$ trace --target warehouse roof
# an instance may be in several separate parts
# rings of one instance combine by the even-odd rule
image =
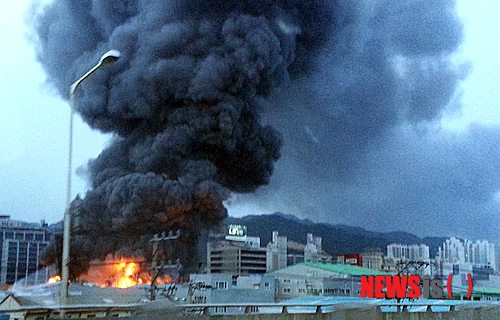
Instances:
[[[343,264],[339,264],[317,263],[312,263],[306,262],[303,264],[310,267],[317,268],[336,273],[357,276],[365,276],[384,275],[388,275],[388,273],[367,268],[362,267]]]

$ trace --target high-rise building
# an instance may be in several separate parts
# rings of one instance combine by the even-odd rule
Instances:
[[[273,271],[279,269],[287,267],[287,236],[279,236],[278,231],[273,231],[272,236],[272,240],[267,246],[267,272]]]
[[[398,274],[415,274],[421,276],[432,274],[436,269],[432,267],[433,261],[430,260],[429,247],[424,244],[416,245],[394,244],[387,245],[387,255],[383,260],[383,264],[382,269],[385,271],[392,272]]]
[[[448,239],[443,243],[442,247],[439,248],[438,253],[436,258],[442,261],[453,262],[460,262],[465,263],[466,261],[464,243],[459,239],[453,237]]]
[[[436,259],[446,262],[457,263],[468,263],[475,267],[488,267],[498,271],[498,259],[497,246],[493,243],[489,242],[485,240],[479,241],[463,240],[452,237],[452,238],[446,240],[439,249]]]
[[[304,258],[305,262],[319,263],[318,262],[321,254],[322,248],[322,238],[317,236],[313,236],[313,234],[309,233],[308,232],[306,242],[307,240],[306,245],[304,249]]]
[[[429,247],[425,244],[415,245],[391,244],[387,246],[387,257],[390,258],[402,261],[425,261],[430,259],[429,251]]]
[[[48,228],[45,223],[39,224],[28,223],[12,220],[7,214],[0,216],[0,254],[1,258],[0,271],[0,282],[3,284],[11,284],[24,278],[27,278],[30,274],[29,281],[34,284],[47,281],[48,275],[39,271],[41,267],[40,259],[44,250],[48,245],[52,238],[53,234]]]

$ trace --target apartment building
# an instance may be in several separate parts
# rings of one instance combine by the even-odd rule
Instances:
[[[499,259],[498,248],[495,244],[484,240],[473,241],[469,240],[463,240],[453,237],[446,240],[439,249],[436,259],[440,261],[454,263],[469,263],[475,267],[487,267],[497,271],[499,266],[498,259]]]

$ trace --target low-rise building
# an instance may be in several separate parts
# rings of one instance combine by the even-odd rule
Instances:
[[[452,287],[459,286],[468,286],[468,279],[467,275],[473,275],[473,268],[472,264],[468,263],[460,263],[458,262],[454,263],[441,261],[437,261],[436,265],[437,269],[436,272],[437,276],[443,280],[443,285],[447,285],[450,273],[452,276]]]
[[[139,302],[146,297],[146,291],[138,287],[133,287],[125,289],[115,288],[101,288],[96,286],[92,287],[75,284],[70,284],[68,298],[64,306],[61,305],[59,297],[60,289],[60,283],[49,285],[27,287],[20,290],[15,290],[0,302],[0,318],[14,320],[38,320],[55,318],[59,317],[61,310],[64,310],[66,318],[92,318],[115,317],[126,317],[131,315],[139,306]]]
[[[387,273],[357,266],[322,263],[302,263],[290,266],[289,267],[268,273],[276,279],[276,300],[281,301],[307,295],[334,295],[334,293],[341,295],[343,289],[343,294],[351,296],[359,295],[358,284],[361,276],[380,275],[387,275]],[[349,281],[351,284],[348,294],[346,289],[349,288]],[[339,279],[344,281],[333,281],[332,279]]]
[[[192,297],[190,299],[192,303],[241,303],[245,302],[264,303],[269,303],[274,302],[275,288],[275,281],[272,276],[266,275],[233,276],[229,274],[191,274],[190,279]]]
[[[363,253],[361,254],[363,258],[363,267],[379,271],[382,271],[383,259],[383,254],[382,249],[377,248],[375,249],[369,248],[371,249],[365,249]]]
[[[348,254],[338,255],[337,258],[337,264],[346,264],[356,266],[363,266],[363,257],[361,254],[357,253],[358,254]]]

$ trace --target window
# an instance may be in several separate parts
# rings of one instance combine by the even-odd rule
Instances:
[[[228,283],[226,282],[221,281],[217,281],[215,285],[216,289],[227,289],[228,287]]]
[[[291,289],[289,288],[283,288],[283,292],[286,293],[291,293]]]
[[[254,313],[259,311],[259,307],[257,306],[252,306],[248,307],[247,311],[250,313]]]
[[[264,286],[265,290],[270,290],[270,283],[266,282],[265,284],[264,282]]]
[[[292,281],[289,279],[283,279],[283,283],[289,283]]]
[[[215,307],[215,312],[218,313],[226,313],[227,311],[226,307]]]

